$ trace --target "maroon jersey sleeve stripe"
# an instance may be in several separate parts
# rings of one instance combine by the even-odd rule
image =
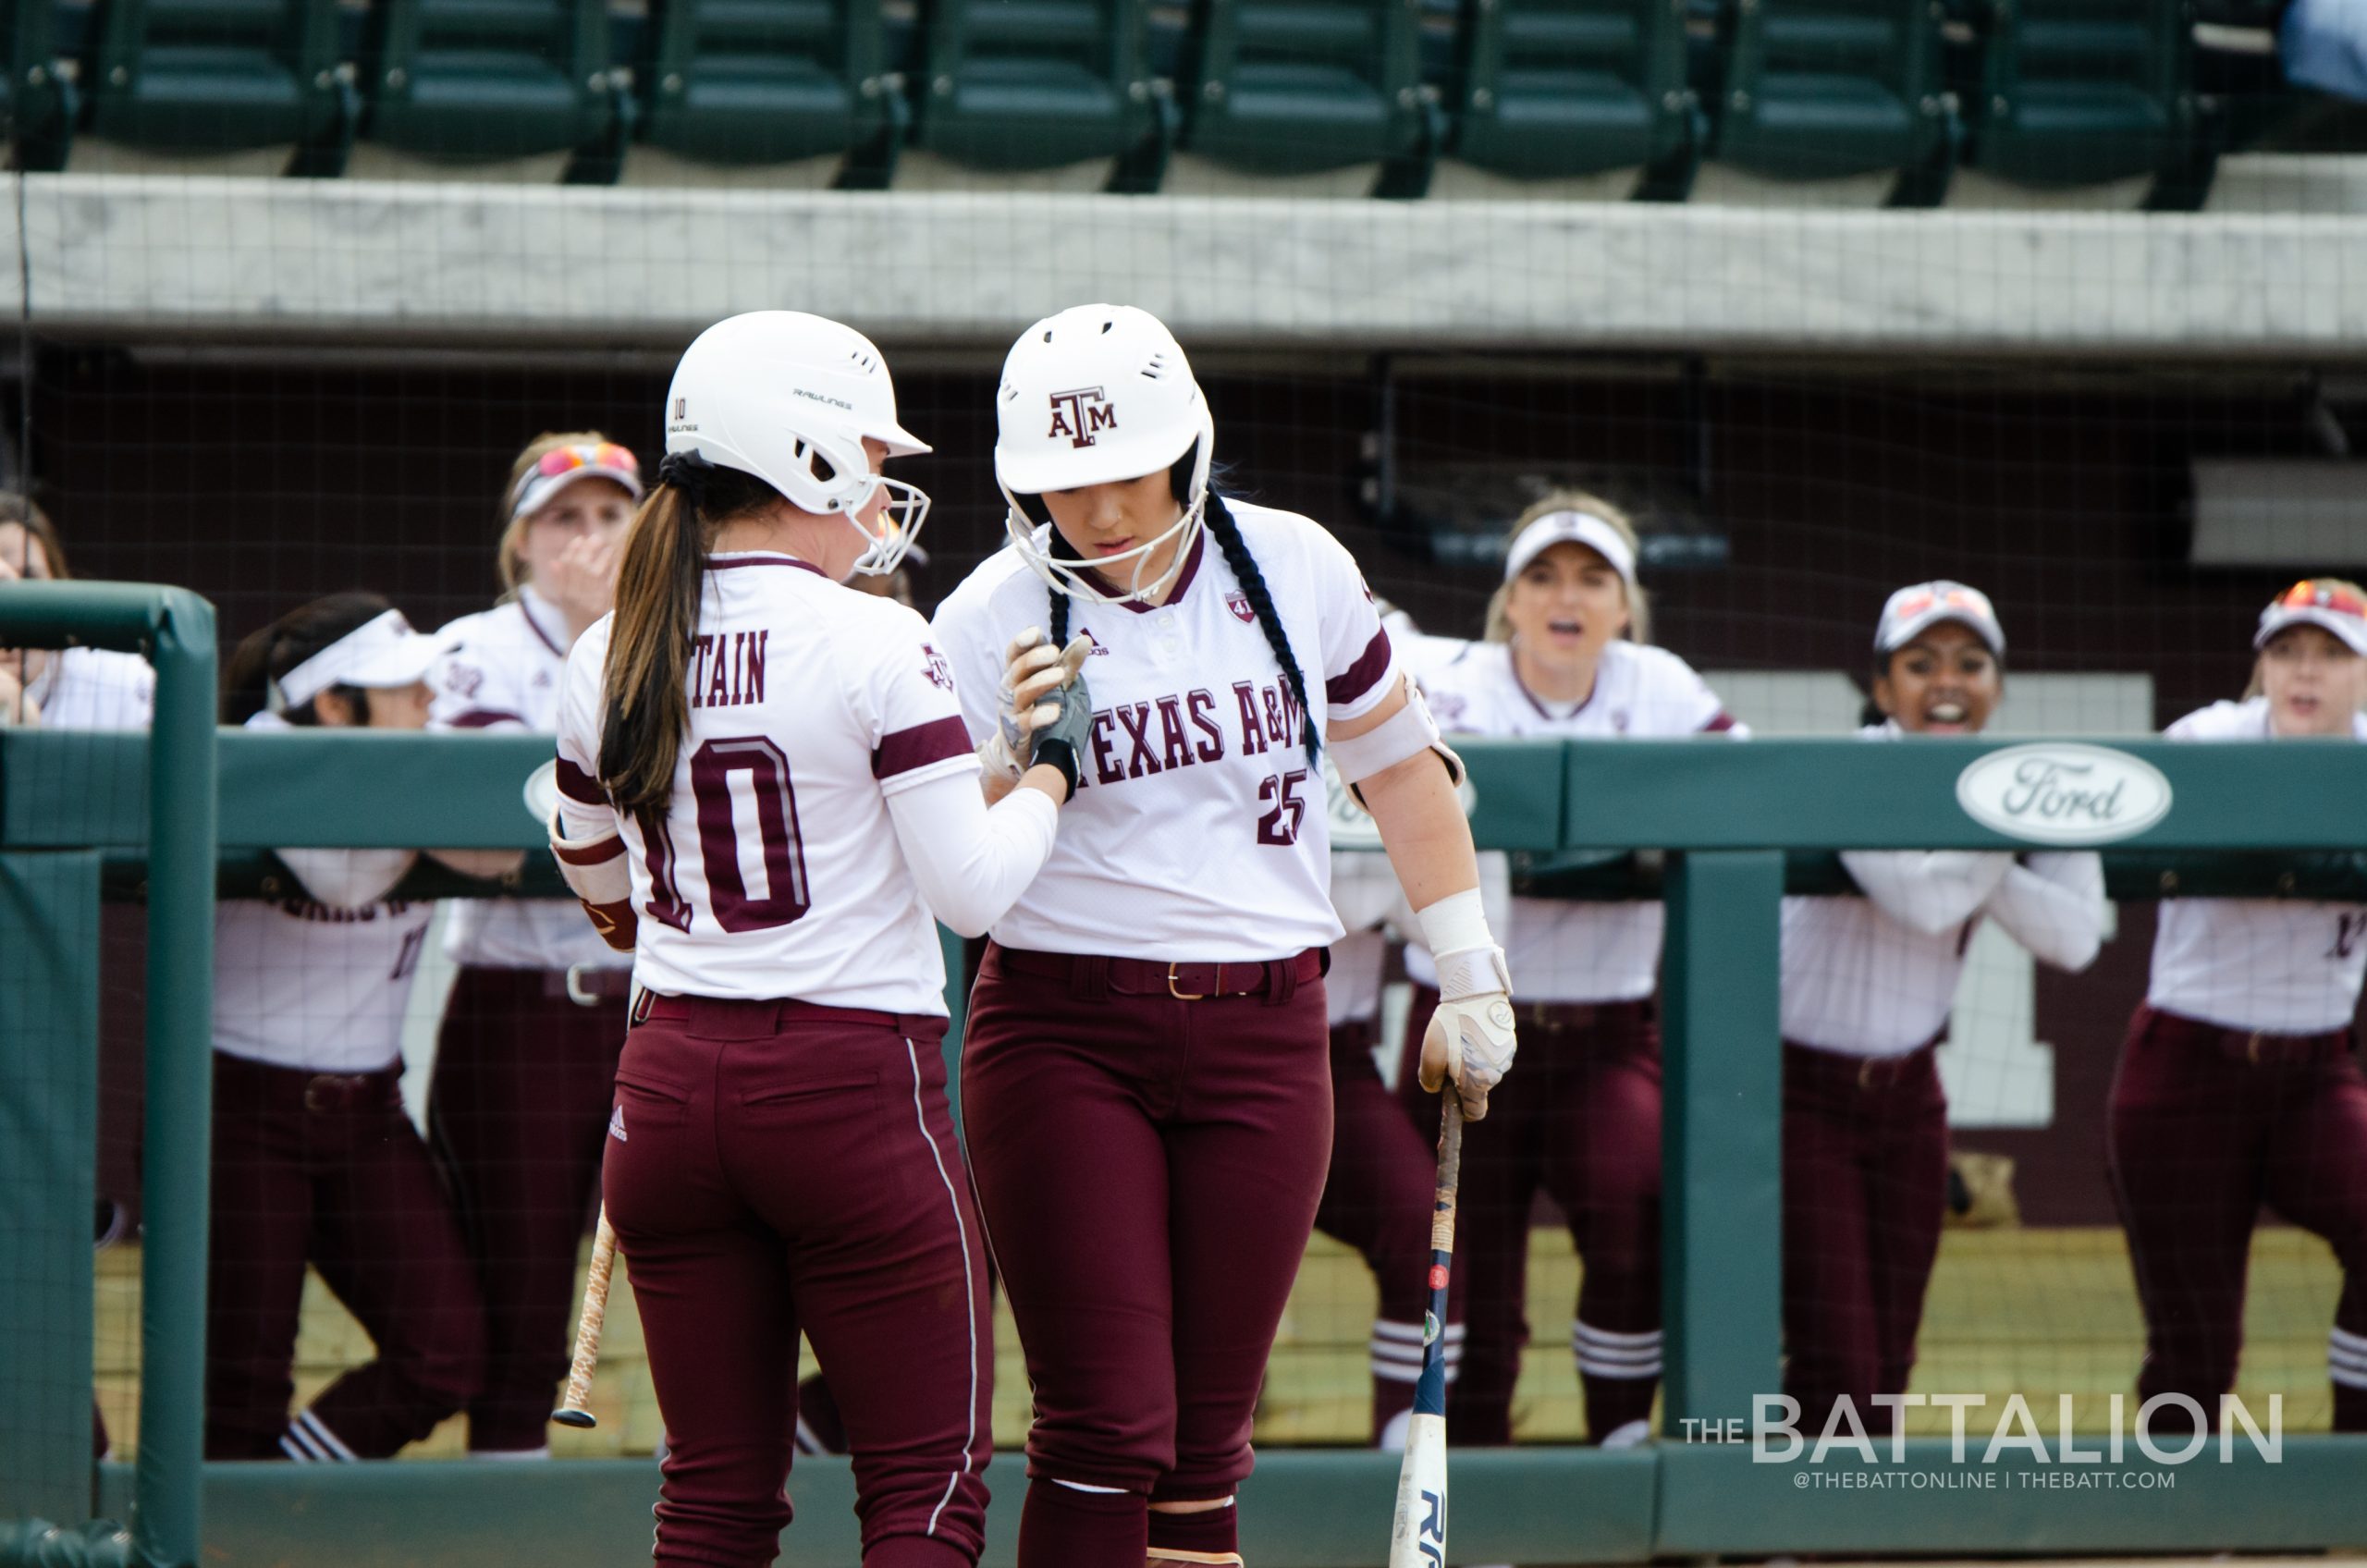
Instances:
[[[471,709],[456,716],[448,721],[450,727],[456,729],[484,728],[501,723],[515,723],[523,726],[527,723],[522,716],[503,710],[483,709]]]
[[[600,864],[624,854],[624,842],[619,834],[584,846],[558,843],[552,845],[556,858],[571,864],[584,866]]]
[[[1731,715],[1722,709],[1710,720],[1701,727],[1700,733],[1717,733],[1731,730],[1736,722]]]
[[[949,717],[887,734],[874,750],[872,764],[874,778],[881,779],[966,754],[974,749],[964,725],[959,717]]]
[[[560,756],[557,763],[557,783],[560,793],[579,803],[590,806],[606,806],[610,803],[607,795],[594,778],[566,757]]]
[[[1352,704],[1369,692],[1387,671],[1391,661],[1391,644],[1384,628],[1378,631],[1362,653],[1344,673],[1327,680],[1325,690],[1327,700],[1333,706]]]

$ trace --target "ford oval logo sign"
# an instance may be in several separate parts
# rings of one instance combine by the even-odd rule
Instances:
[[[2001,834],[2032,843],[2065,846],[2102,845],[2138,835],[2162,821],[2172,808],[2172,786],[2160,771],[2141,759],[2110,748],[2069,742],[2042,742],[2010,747],[1982,756],[1961,772],[1955,790],[1959,805],[1977,822]]]

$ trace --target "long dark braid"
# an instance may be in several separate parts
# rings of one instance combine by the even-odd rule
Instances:
[[[1305,744],[1310,762],[1319,755],[1320,742],[1303,674],[1284,633],[1268,585],[1233,516],[1212,482],[1208,491],[1203,521],[1245,594],[1302,714]],[[1070,595],[1056,587],[1049,590],[1051,645],[1061,648],[1069,642]],[[1196,451],[1188,450],[1171,470],[1171,485],[1180,503],[1189,506],[1188,488]],[[1049,553],[1062,560],[1081,559],[1056,527],[1049,530]]]
[[[1249,603],[1301,710],[1306,750],[1310,762],[1319,756],[1320,743],[1305,680],[1284,632],[1269,587],[1223,498],[1211,487],[1207,497],[1204,525],[1217,543]]]

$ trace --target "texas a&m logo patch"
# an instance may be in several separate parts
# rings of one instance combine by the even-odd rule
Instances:
[[[1245,593],[1237,589],[1228,593],[1226,599],[1227,607],[1235,618],[1245,624],[1254,623],[1256,611]]]
[[[1118,429],[1115,410],[1100,386],[1058,391],[1049,395],[1051,420],[1048,436],[1069,435],[1073,447],[1082,448],[1097,445],[1098,431]]]
[[[924,643],[922,648],[925,657],[924,674],[930,682],[947,692],[951,692],[955,687],[949,662],[932,644]]]

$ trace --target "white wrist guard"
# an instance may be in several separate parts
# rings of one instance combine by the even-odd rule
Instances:
[[[1439,755],[1455,787],[1461,787],[1466,772],[1458,755],[1445,744],[1418,689],[1409,681],[1405,682],[1405,704],[1392,716],[1373,729],[1350,738],[1329,741],[1327,748],[1343,781],[1355,793],[1357,783],[1428,750]]]
[[[605,834],[584,839],[566,839],[560,812],[554,810],[548,825],[550,845],[564,882],[586,904],[605,905],[631,900],[631,873],[621,835],[612,823]]]

